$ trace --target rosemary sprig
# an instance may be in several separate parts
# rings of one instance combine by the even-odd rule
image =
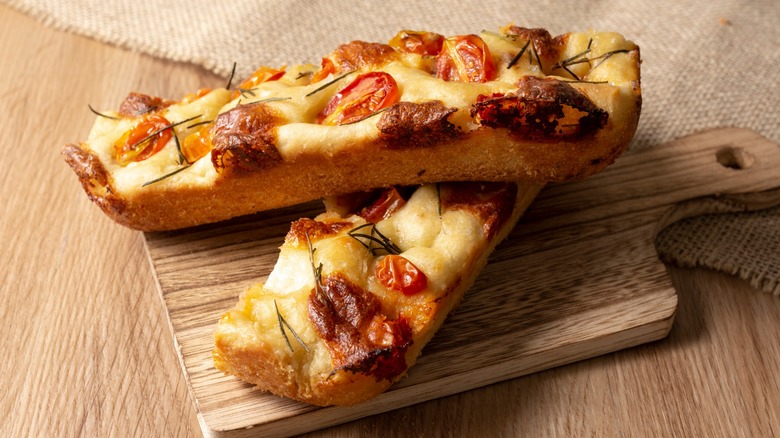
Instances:
[[[517,36],[508,34],[506,35],[494,31],[488,30],[482,30],[481,33],[489,35],[509,41],[515,41],[515,40]]]
[[[597,64],[591,67],[591,71],[595,69],[614,54],[621,53],[628,53],[630,50],[622,49],[607,52],[598,56],[589,58],[585,57],[587,54],[591,53],[592,39],[590,39],[587,48],[583,51],[564,60],[556,64],[552,67],[552,71],[563,68],[568,73],[578,82],[589,82],[587,81],[582,81],[580,77],[573,72],[569,67],[575,65],[585,63],[589,64],[593,61],[600,60]]]
[[[510,62],[507,67],[507,69],[511,69],[519,60],[525,52],[531,42],[530,38],[521,49]]]
[[[252,104],[256,104],[272,102],[279,101],[290,100],[293,98],[289,97],[273,97],[269,98],[263,99],[256,101],[247,103],[247,105]],[[237,103],[237,106],[242,104],[242,99],[241,101],[240,97]]]
[[[303,77],[310,76],[314,74],[314,71],[303,71],[298,74],[295,79],[296,80],[302,79]]]
[[[157,130],[146,136],[134,144],[136,146],[140,145],[163,132],[169,129],[173,130],[174,127],[184,124],[197,118],[202,117],[202,114],[174,123],[173,123]]]
[[[595,60],[601,58],[602,58],[596,65],[591,68],[591,70],[595,69],[596,68],[602,63],[611,57],[612,55],[620,53],[628,53],[631,51],[624,49],[620,49],[622,50],[616,50],[608,52],[596,58],[591,59],[591,60]]]
[[[564,60],[554,65],[552,69],[554,70],[568,65],[579,58],[586,55],[591,52],[590,47],[593,39],[590,39],[587,49]]]
[[[627,53],[631,51],[624,49],[620,49],[618,50],[611,51],[595,57],[580,59],[569,62],[567,66],[584,63],[589,63],[596,60],[602,60],[590,69],[591,70],[596,68],[603,62],[610,57],[615,54],[622,53]]]
[[[178,155],[178,164],[183,165],[186,161],[189,165],[190,164],[184,155],[182,151],[180,142],[176,133],[174,129],[173,131],[173,135]]]
[[[163,180],[173,176],[189,168],[192,165],[187,165],[183,167],[182,167],[162,176],[152,180],[144,183],[141,187],[145,187]]]
[[[572,76],[575,80],[579,81],[581,80],[579,76],[575,74],[572,70],[570,70],[567,66],[563,65],[562,68]]]
[[[578,83],[597,84],[607,84],[610,82],[606,81],[589,81],[587,80],[577,79],[575,80],[564,80],[561,82],[574,83]]]
[[[247,89],[238,87],[238,91],[240,92],[241,97],[246,98],[248,98],[247,95],[252,97],[256,97],[256,95],[254,92],[255,88]]]
[[[323,266],[321,262],[318,266],[315,266],[314,261],[314,253],[316,250],[312,245],[310,238],[307,231],[304,232],[306,238],[309,255],[314,277],[315,283],[315,292],[320,300],[324,303],[328,303],[329,299],[325,293],[323,288],[322,281],[322,270]]]
[[[232,66],[231,72],[226,86],[226,90],[230,90],[235,73],[237,64],[235,61]]]
[[[399,254],[402,252],[400,248],[378,230],[377,230],[374,223],[367,223],[353,229],[348,232],[348,235],[356,240],[371,252],[372,255],[376,256],[379,251],[384,251],[389,254]],[[357,232],[367,227],[371,227],[369,234]],[[379,247],[374,247],[373,243],[379,244]],[[361,238],[366,239],[367,241],[360,240]]]
[[[341,75],[321,86],[309,93],[305,95],[305,97],[309,97],[326,88],[334,84],[349,75],[355,72],[352,70]]]
[[[533,53],[535,57],[540,70],[543,70],[543,66],[539,57],[538,52],[535,46],[535,44],[531,43]],[[529,61],[532,65],[532,62],[530,58],[529,57]]]
[[[199,122],[186,126],[187,129],[189,129],[203,125],[209,124],[210,123],[214,121],[212,120],[207,120]]]
[[[294,350],[285,331],[285,325],[296,340],[304,349],[307,353],[310,351],[307,346],[299,336],[292,328],[289,324],[280,313],[276,300],[274,300],[274,304],[277,316],[279,327],[282,335],[290,351],[294,353]]]
[[[562,68],[578,81],[580,80],[579,76],[575,74],[572,70],[568,68],[575,61],[591,52],[591,46],[593,41],[592,38],[589,41],[587,48],[583,51],[568,58],[554,65],[552,68],[553,71]]]
[[[253,102],[254,103],[263,103],[279,101],[291,100],[293,98],[289,97],[272,97]]]
[[[340,126],[345,126],[361,122],[362,121],[375,116],[389,109],[389,107],[385,107],[381,109],[376,111],[358,120],[356,120],[346,123],[341,124]]]
[[[119,120],[121,119],[117,117],[109,116],[99,112],[92,107],[91,104],[88,104],[88,107],[92,113],[98,116],[109,119],[114,120]]]
[[[442,215],[442,210],[441,193],[441,189],[440,184],[438,181],[435,185],[436,189],[438,205],[438,214],[440,218]]]

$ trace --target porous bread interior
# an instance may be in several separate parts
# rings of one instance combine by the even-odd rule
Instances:
[[[391,380],[377,379],[371,375],[334,370],[327,348],[317,335],[307,315],[307,303],[314,281],[308,249],[292,247],[287,243],[281,247],[279,260],[265,283],[253,286],[242,295],[237,306],[222,317],[215,332],[214,362],[217,368],[275,394],[318,405],[347,405],[364,401],[381,393],[401,377]],[[374,257],[354,239],[343,232],[316,242],[314,263],[323,263],[323,273],[340,272],[378,297],[384,312],[391,316],[402,314],[409,319],[413,332],[413,343],[406,354],[407,366],[412,367],[423,348],[474,281],[497,243],[504,239],[541,188],[536,185],[520,185],[512,215],[491,239],[487,240],[482,231],[482,222],[472,214],[457,209],[438,215],[435,186],[421,187],[405,206],[376,226],[403,250],[402,254],[428,276],[429,288],[419,294],[410,297],[385,289],[373,276]],[[307,347],[308,352],[288,333],[293,352],[281,335],[276,307]],[[349,220],[362,225],[363,219],[352,216]]]

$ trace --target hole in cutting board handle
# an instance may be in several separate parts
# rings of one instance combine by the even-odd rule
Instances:
[[[718,150],[716,153],[717,162],[723,166],[731,169],[740,170],[751,168],[755,161],[755,157],[745,149],[738,147],[727,146]]]

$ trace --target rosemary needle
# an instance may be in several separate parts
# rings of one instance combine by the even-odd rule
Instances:
[[[281,333],[286,343],[290,350],[294,353],[294,350],[286,334],[284,327],[288,329],[299,344],[303,347],[306,352],[309,352],[309,348],[307,346],[295,331],[284,318],[281,314],[278,307],[276,300],[274,300],[274,304]]]
[[[305,95],[305,97],[309,97],[314,94],[334,84],[354,72],[354,70],[343,74],[339,76],[325,84],[321,86],[309,93]]]
[[[145,187],[163,180],[175,175],[189,168],[191,166],[189,165],[182,167],[162,176],[155,179],[147,182],[142,185],[142,187]]]
[[[507,69],[509,69],[516,64],[525,52],[531,41],[530,39],[529,39],[514,58],[511,60],[507,67]]]
[[[91,104],[88,104],[88,107],[92,113],[98,116],[109,119],[114,120],[120,120],[119,118],[111,116],[109,116],[99,112],[92,107]]]
[[[142,144],[155,136],[169,129],[173,129],[175,127],[186,123],[202,116],[202,114],[174,123],[173,123],[157,130],[148,135],[137,142],[133,145],[136,147],[141,144]]]
[[[237,64],[235,61],[232,66],[232,68],[227,85],[225,86],[226,90],[230,90],[234,76],[236,69]]]

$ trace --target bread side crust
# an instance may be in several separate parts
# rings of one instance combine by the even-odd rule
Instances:
[[[639,117],[638,105],[622,113],[624,120],[611,123],[592,137],[575,142],[543,143],[519,140],[504,129],[480,128],[451,143],[444,143],[428,148],[395,150],[384,148],[379,141],[353,146],[351,151],[331,156],[303,155],[294,160],[248,175],[228,175],[218,178],[209,186],[193,185],[188,187],[166,185],[152,186],[122,198],[123,209],[103,209],[107,214],[119,223],[141,231],[160,231],[189,227],[296,204],[327,196],[396,185],[411,185],[449,181],[515,181],[536,184],[567,181],[583,178],[595,173],[612,163],[622,152],[634,135]],[[103,199],[99,193],[96,198]]]

